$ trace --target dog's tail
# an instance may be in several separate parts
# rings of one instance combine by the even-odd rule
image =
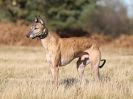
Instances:
[[[104,62],[98,67],[101,68],[102,68],[106,62],[106,59],[104,59],[100,60]]]

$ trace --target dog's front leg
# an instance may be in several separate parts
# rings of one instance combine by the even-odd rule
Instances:
[[[58,78],[59,72],[59,68],[60,58],[61,60],[60,56],[60,52],[57,52],[55,56],[54,54],[55,57],[53,57],[51,69],[52,74],[55,86],[58,88]]]
[[[53,77],[54,84],[57,88],[58,86],[58,79],[59,71],[59,67],[55,66],[51,66],[50,70],[51,68],[51,72]]]

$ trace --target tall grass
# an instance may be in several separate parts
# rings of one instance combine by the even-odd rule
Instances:
[[[107,62],[105,66],[101,69],[100,68],[101,77],[102,81],[99,83],[94,81],[92,74],[92,72],[90,66],[88,65],[85,70],[85,76],[86,82],[84,85],[80,85],[78,76],[77,74],[75,60],[70,64],[64,67],[61,67],[60,70],[59,82],[60,84],[58,90],[54,89],[54,87],[52,83],[52,79],[48,63],[46,63],[45,58],[45,53],[42,48],[30,47],[0,47],[0,99],[132,99],[133,97],[133,53],[132,48],[130,49],[124,49],[102,48],[102,57],[106,58]]]

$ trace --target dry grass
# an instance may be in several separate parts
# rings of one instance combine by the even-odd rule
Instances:
[[[35,46],[40,45],[40,42],[36,39],[32,40],[32,43],[30,39],[26,38],[26,34],[29,32],[30,26],[31,25],[26,25],[23,21],[19,21],[15,23],[5,22],[0,22],[0,45],[8,45],[6,46],[10,45],[25,46],[29,45],[31,46]],[[115,39],[110,37],[110,36],[103,35],[99,35],[99,33],[91,33],[93,38],[101,45],[106,45],[118,47],[133,47],[133,43],[132,45],[133,39],[133,35],[122,35],[119,37],[115,38]],[[71,34],[70,32],[69,36]]]
[[[119,48],[115,49],[102,49],[102,53],[103,57],[107,59],[107,62],[105,66],[101,69],[100,69],[102,80],[101,84],[96,82],[93,79],[91,71],[90,66],[87,66],[85,72],[86,84],[82,85],[79,84],[75,63],[74,61],[70,64],[67,66],[61,68],[60,71],[60,85],[58,90],[55,90],[52,84],[51,80],[51,76],[48,64],[46,62],[44,57],[45,53],[42,48],[38,47],[39,48],[27,47],[0,47],[0,99],[133,99],[133,49],[123,49]]]

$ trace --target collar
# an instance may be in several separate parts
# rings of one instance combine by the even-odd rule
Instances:
[[[47,38],[48,32],[47,28],[46,30],[41,33],[43,34],[39,36],[40,39],[44,39],[46,36]]]

